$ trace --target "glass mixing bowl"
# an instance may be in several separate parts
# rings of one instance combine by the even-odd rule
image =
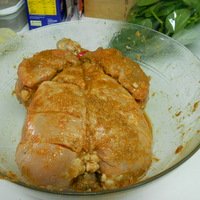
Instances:
[[[13,43],[14,48],[3,49],[0,53],[0,156],[0,172],[2,176],[21,185],[25,185],[22,181],[15,160],[15,151],[20,139],[26,111],[13,94],[14,87],[17,77],[17,68],[22,59],[30,56],[39,51],[47,49],[56,48],[56,42],[63,37],[67,37],[79,42],[85,49],[94,50],[99,47],[114,47],[119,49],[127,56],[138,62],[146,73],[151,77],[151,81],[149,99],[146,108],[146,112],[151,121],[153,130],[153,161],[151,167],[145,177],[138,183],[125,188],[107,191],[78,193],[69,191],[57,192],[63,194],[100,194],[134,188],[149,182],[171,171],[193,155],[200,148],[200,61],[186,48],[174,40],[162,34],[144,27],[121,22],[92,19],[86,19],[82,21],[75,21],[53,25],[20,34],[19,41],[14,40]]]

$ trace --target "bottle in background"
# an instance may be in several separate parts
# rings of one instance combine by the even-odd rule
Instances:
[[[71,20],[72,17],[74,12],[74,0],[65,0],[66,10],[66,19],[67,21]]]

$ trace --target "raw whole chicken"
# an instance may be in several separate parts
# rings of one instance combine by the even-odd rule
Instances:
[[[19,66],[18,71],[18,78],[15,91],[20,102],[23,103],[27,110],[27,114],[22,133],[22,137],[16,151],[16,161],[25,182],[30,185],[50,190],[63,191],[96,191],[113,189],[125,187],[138,182],[147,171],[151,164],[152,158],[152,138],[151,127],[145,115],[143,108],[148,97],[149,83],[149,79],[137,64],[128,58],[124,57],[117,49],[104,49],[100,48],[93,52],[90,52],[84,49],[77,43],[67,38],[60,40],[57,45],[58,49],[48,50],[37,53],[30,58],[24,59]]]

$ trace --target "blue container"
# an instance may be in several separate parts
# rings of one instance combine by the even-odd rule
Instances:
[[[66,15],[66,5],[64,0],[26,0],[26,4],[27,16],[29,25],[29,29],[34,29],[39,27],[44,26],[55,23],[58,23],[64,20]]]

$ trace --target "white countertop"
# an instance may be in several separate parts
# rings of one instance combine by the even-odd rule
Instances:
[[[163,200],[199,200],[200,198],[200,150],[193,155],[190,159],[174,170],[166,175],[152,182],[138,188],[127,191],[105,195],[95,196],[95,199],[111,199],[120,200],[124,199],[129,200]],[[4,180],[0,180],[0,200],[38,200],[46,200],[44,199],[52,200],[57,199],[61,200],[68,199],[72,200],[77,199],[94,199],[94,197],[86,197],[64,196],[54,195],[41,192],[37,192],[20,186],[9,182]],[[189,47],[196,56],[200,57],[200,40],[193,44]]]

